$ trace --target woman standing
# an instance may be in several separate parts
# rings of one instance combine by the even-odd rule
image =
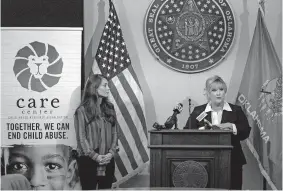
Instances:
[[[117,134],[116,117],[113,104],[109,102],[108,97],[109,91],[108,82],[102,75],[96,74],[94,75],[90,75],[85,87],[82,99],[82,101],[75,114],[75,124],[78,147],[78,151],[80,155],[78,160],[79,174],[83,191],[84,190],[95,190],[98,185],[98,189],[104,189],[111,188],[114,177],[115,166],[113,157],[116,152],[117,141],[118,139]]]
[[[230,189],[242,190],[242,166],[247,163],[243,152],[241,146],[240,141],[244,140],[249,137],[250,132],[251,128],[245,115],[240,106],[237,106],[226,102],[225,99],[227,88],[226,84],[221,77],[217,76],[212,77],[207,79],[206,84],[206,95],[209,103],[199,106],[195,107],[184,129],[188,128],[193,129],[203,129],[205,125],[204,119],[208,121],[212,124],[223,130],[229,130],[233,132],[232,140],[231,140],[233,147],[231,154],[231,185]],[[197,117],[202,115],[205,116],[202,120]]]

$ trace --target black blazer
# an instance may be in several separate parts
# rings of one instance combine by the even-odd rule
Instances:
[[[251,128],[245,115],[240,106],[234,105],[229,103],[230,106],[232,110],[233,111],[229,111],[223,110],[222,118],[221,123],[224,123],[229,122],[235,124],[237,129],[237,135],[232,134],[232,139],[231,141],[234,148],[232,149],[231,156],[231,164],[242,164],[240,165],[246,164],[246,160],[243,152],[241,146],[240,141],[245,139],[249,137],[250,132]],[[205,110],[207,104],[206,104],[199,106],[195,107],[193,111],[184,128],[185,129],[197,129],[200,127],[204,126],[204,122],[203,120],[199,122],[199,121],[195,119]],[[211,122],[211,112],[207,112],[207,116],[204,118]]]

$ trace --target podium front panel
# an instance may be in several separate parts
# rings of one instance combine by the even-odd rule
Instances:
[[[167,132],[157,132],[151,133],[150,158],[150,187],[175,187],[198,188],[218,188],[229,189],[230,185],[230,156],[232,147],[231,144],[231,135],[228,131],[218,133],[214,132],[210,134],[210,132],[191,131],[175,131],[167,130]]]

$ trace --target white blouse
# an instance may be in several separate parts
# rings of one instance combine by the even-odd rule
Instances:
[[[224,102],[224,105],[222,110],[218,111],[214,111],[211,106],[210,103],[208,103],[205,109],[205,112],[211,112],[211,115],[212,125],[219,125],[221,122],[222,118],[223,110],[229,111],[233,111],[232,110],[229,104],[227,103],[229,102]],[[232,124],[233,130],[233,134],[236,135],[237,135],[237,129],[235,124]]]

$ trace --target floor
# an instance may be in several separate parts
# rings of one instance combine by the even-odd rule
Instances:
[[[149,175],[137,175],[133,177],[127,181],[123,183],[118,187],[120,188],[136,188],[149,187]]]

